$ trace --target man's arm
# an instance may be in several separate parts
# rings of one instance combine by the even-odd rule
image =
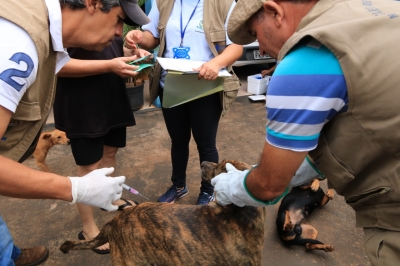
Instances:
[[[58,72],[57,76],[62,77],[82,77],[101,74],[112,72],[124,78],[132,77],[138,74],[134,71],[139,67],[127,64],[126,63],[137,59],[137,56],[131,56],[129,57],[120,57],[109,60],[86,60],[72,59]]]
[[[293,181],[298,179],[307,180],[318,178],[320,175],[306,158],[307,152],[295,152],[274,147],[266,142],[264,148],[260,164],[251,170],[246,170],[242,171],[237,169],[229,163],[226,164],[227,173],[222,173],[212,179],[211,182],[214,187],[215,196],[218,203],[222,205],[227,205],[232,203],[238,206],[264,206],[276,204],[289,192],[289,186],[293,186]]]
[[[308,152],[297,152],[278,148],[271,145],[267,142],[265,142],[260,162],[258,166],[249,173],[246,180],[246,184],[248,191],[256,198],[265,201],[276,198],[282,194],[285,190],[301,164],[304,160]]]
[[[0,157],[0,165],[2,165],[0,173],[0,194],[5,196],[28,199],[58,199],[70,202],[73,200],[71,190],[71,182],[69,178],[50,173],[43,172],[35,170],[1,156]]]
[[[120,198],[122,193],[122,185],[125,180],[125,176],[113,177],[109,177],[115,169],[111,168],[104,168],[95,170],[82,177],[65,177],[50,173],[47,173],[31,169],[19,163],[15,162],[0,155],[0,195],[19,198],[34,199],[59,199],[67,201],[71,203],[80,203],[105,209],[113,212],[119,208],[111,203]],[[12,116],[12,112],[0,105],[0,136],[4,136],[7,127]]]
[[[20,198],[45,199],[59,199],[72,202],[71,183],[69,178],[50,173],[47,173],[31,169],[21,164],[8,159],[0,155],[0,195]],[[12,115],[12,112],[1,106],[0,107],[0,136],[3,136],[5,132]]]

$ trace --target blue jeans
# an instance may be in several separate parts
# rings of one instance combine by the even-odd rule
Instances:
[[[19,248],[15,246],[12,238],[7,226],[3,220],[1,216],[0,217],[0,265],[3,266],[14,266],[14,260],[16,260],[19,256],[21,252]]]

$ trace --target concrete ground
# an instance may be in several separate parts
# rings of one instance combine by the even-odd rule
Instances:
[[[82,266],[91,265],[111,265],[110,255],[99,255],[90,250],[72,251],[68,254],[64,254],[58,249],[65,240],[76,239],[81,229],[81,224],[76,207],[62,201],[46,200],[28,200],[0,197],[1,214],[8,225],[18,247],[30,247],[36,245],[46,245],[50,250],[50,257],[43,265],[47,266],[66,265]],[[353,210],[346,205],[342,197],[336,195],[335,199],[313,213],[308,222],[319,230],[318,240],[334,245],[336,249],[332,254],[321,251],[307,252],[303,246],[286,247],[280,241],[276,232],[275,221],[278,206],[268,207],[262,265],[286,266],[309,265],[370,265],[363,248],[363,234],[361,229],[355,227],[355,219]],[[136,189],[152,201],[157,201],[158,196],[163,193],[170,184],[171,165],[170,160],[170,140],[163,121],[161,109],[151,108],[135,112],[137,125],[127,129],[127,147],[119,151],[117,156],[118,164],[117,175],[126,175],[126,183]],[[220,159],[237,159],[252,164],[258,163],[265,139],[265,102],[252,102],[244,96],[237,98],[228,114],[221,119],[217,140]],[[75,174],[76,166],[69,146],[55,146],[49,153],[46,161],[52,172],[65,176]],[[195,204],[198,196],[200,184],[200,172],[198,156],[194,140],[190,144],[190,156],[187,170],[189,194],[175,203],[177,204]],[[119,213],[110,213],[95,209],[95,218],[100,227]],[[124,191],[123,198],[143,202],[147,200]],[[31,168],[36,168],[32,157],[23,163]],[[55,126],[49,123],[45,129],[52,130]],[[214,242],[210,238],[209,245]]]

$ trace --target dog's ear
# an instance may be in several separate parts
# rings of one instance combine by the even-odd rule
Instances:
[[[226,168],[225,166],[228,161],[229,163],[229,161],[225,159],[223,160],[217,165],[216,166],[214,170],[214,174],[212,175],[216,176],[222,173],[226,173]]]
[[[43,133],[42,139],[43,139],[47,140],[51,138],[51,134],[49,133],[45,133],[44,135]]]
[[[211,180],[214,176],[215,178],[215,169],[217,166],[217,164],[212,162],[204,161],[201,164],[201,176],[202,180],[203,180],[207,182],[211,182]]]
[[[226,163],[230,163],[231,164],[237,169],[242,171],[245,170],[251,170],[252,168],[252,166],[246,163],[235,160],[224,160],[218,165],[221,165],[221,170],[222,168],[224,172],[226,172],[226,168],[225,167]]]

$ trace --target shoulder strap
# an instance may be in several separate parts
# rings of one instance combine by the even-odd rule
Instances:
[[[224,27],[230,8],[234,0],[204,0],[203,22],[205,35],[208,45],[215,57],[216,56],[220,55],[216,48],[216,44],[221,42],[221,40],[216,41],[218,42],[213,42],[211,35],[217,33],[209,31],[221,31],[219,32],[223,37],[224,46],[226,43],[226,33]],[[228,66],[228,70],[231,71],[231,66]],[[220,29],[217,28],[220,27]]]
[[[159,49],[158,56],[162,56],[164,52],[165,46],[165,29],[174,5],[174,0],[156,0],[157,7],[159,11],[160,16],[159,19],[158,28],[160,35],[160,44]]]
[[[231,6],[234,0],[204,0],[203,22],[204,28],[205,33],[208,44],[215,57],[219,54],[212,40],[211,35],[210,29],[216,25],[220,25],[220,27],[224,27],[225,21]]]

